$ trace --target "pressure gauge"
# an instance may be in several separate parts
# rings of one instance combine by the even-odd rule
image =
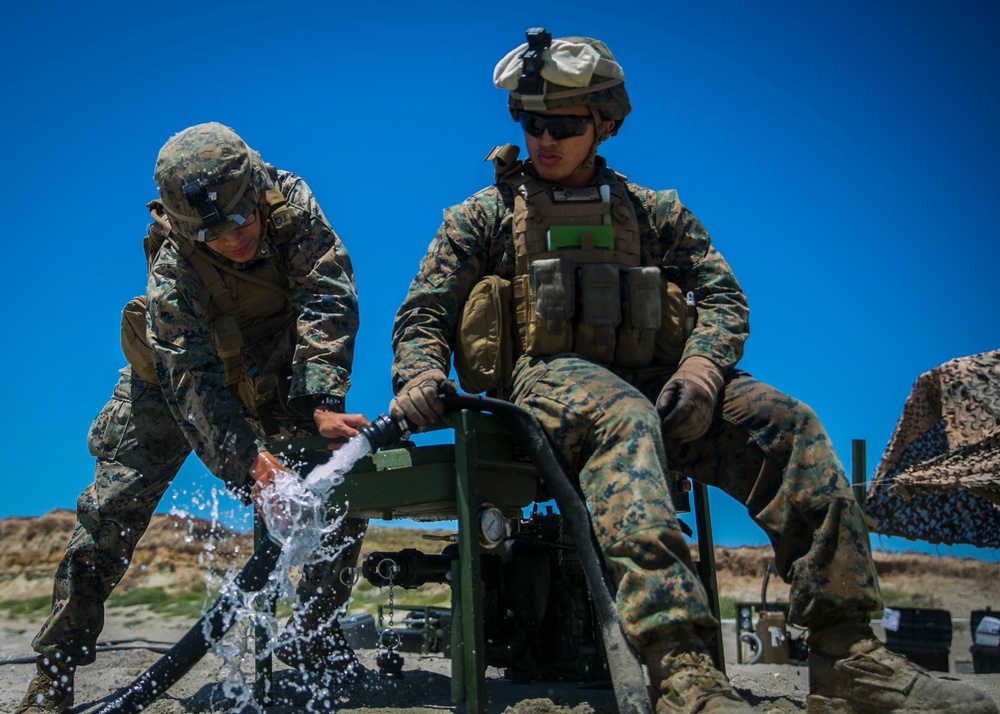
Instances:
[[[479,509],[478,514],[480,529],[480,545],[486,549],[493,549],[505,540],[507,533],[506,519],[501,510],[489,504],[483,504]]]

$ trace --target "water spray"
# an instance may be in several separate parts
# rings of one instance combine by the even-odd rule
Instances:
[[[232,583],[224,587],[218,600],[173,647],[146,671],[130,684],[113,695],[110,701],[95,714],[135,714],[144,710],[148,704],[164,693],[193,667],[236,623],[252,595],[259,592],[266,586],[282,555],[282,544],[272,533],[267,533]],[[359,430],[360,434],[348,440],[331,458],[331,463],[339,463],[339,468],[315,469],[321,472],[312,484],[318,489],[342,481],[342,475],[362,456],[396,444],[408,434],[405,422],[399,422],[383,414],[378,417],[369,425]],[[342,463],[346,454],[354,460],[347,464]],[[339,460],[335,458],[340,451],[344,452]]]
[[[650,703],[640,662],[625,638],[614,603],[614,586],[607,573],[592,531],[586,506],[537,420],[525,410],[503,400],[462,394],[441,396],[447,411],[462,409],[494,413],[527,450],[562,514],[567,518],[572,536],[579,548],[585,576],[599,618],[619,711],[623,714],[650,714]],[[247,596],[262,589],[278,563],[283,547],[269,535],[265,536],[232,585],[226,587],[217,602],[173,648],[139,678],[118,693],[97,714],[137,714],[186,674],[235,623],[234,615]],[[406,424],[382,414],[340,448],[348,453],[359,452],[357,458],[397,443],[409,433]],[[314,481],[315,486],[334,484],[353,465],[353,461],[338,473],[321,473]]]

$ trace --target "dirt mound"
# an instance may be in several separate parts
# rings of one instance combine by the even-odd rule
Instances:
[[[135,553],[133,562],[118,589],[127,590],[136,587],[161,587],[168,592],[181,592],[205,586],[205,569],[216,564],[227,567],[235,560],[241,560],[248,556],[252,546],[252,537],[239,534],[202,519],[193,519],[159,514],[154,516]],[[0,600],[23,599],[51,594],[53,576],[75,526],[75,512],[59,509],[38,517],[12,517],[0,520]]]
[[[968,617],[971,610],[990,606],[997,610],[1000,602],[997,586],[1000,581],[1000,564],[968,558],[948,557],[916,553],[895,553],[876,551],[873,556],[886,605],[948,609],[956,617]],[[760,601],[762,582],[768,563],[774,563],[770,547],[716,548],[717,581],[721,596],[753,602]],[[767,590],[767,600],[774,602],[788,602],[788,588],[773,571]],[[696,548],[692,545],[692,557],[697,558]]]

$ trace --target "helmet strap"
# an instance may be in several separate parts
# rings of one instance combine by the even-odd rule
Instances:
[[[599,111],[593,106],[589,106],[588,108],[594,120],[595,133],[594,138],[588,154],[584,160],[573,173],[592,171],[595,164],[598,147],[609,135],[605,132],[604,121],[600,115]]]

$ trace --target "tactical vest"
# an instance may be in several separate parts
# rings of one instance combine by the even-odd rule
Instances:
[[[278,189],[274,188],[264,193],[269,209],[266,218],[266,238],[275,249],[273,254],[240,269],[232,267],[204,248],[171,233],[168,218],[159,200],[147,204],[152,220],[143,244],[150,268],[163,242],[169,241],[194,268],[211,296],[208,314],[217,353],[223,363],[226,387],[244,405],[262,417],[269,405],[284,405],[287,397],[288,376],[295,345],[295,311],[289,296],[284,262],[286,245],[294,223],[292,209]],[[146,342],[145,295],[131,300],[123,312],[122,345],[127,360],[140,378],[157,383],[151,352]]]
[[[553,186],[529,174],[516,159],[518,148],[509,145],[495,149],[487,158],[495,163],[497,183],[506,183],[513,195],[513,240],[515,252],[515,277],[509,284],[493,275],[475,286],[463,311],[456,348],[456,370],[465,391],[491,391],[508,378],[514,361],[522,354],[539,357],[575,352],[605,365],[637,369],[652,364],[677,364],[688,333],[689,309],[679,287],[664,280],[659,266],[641,267],[640,232],[635,209],[622,176],[607,184],[579,188]],[[490,344],[496,335],[505,335],[504,320],[513,332],[511,350]],[[502,305],[510,299],[513,319],[502,314]]]

